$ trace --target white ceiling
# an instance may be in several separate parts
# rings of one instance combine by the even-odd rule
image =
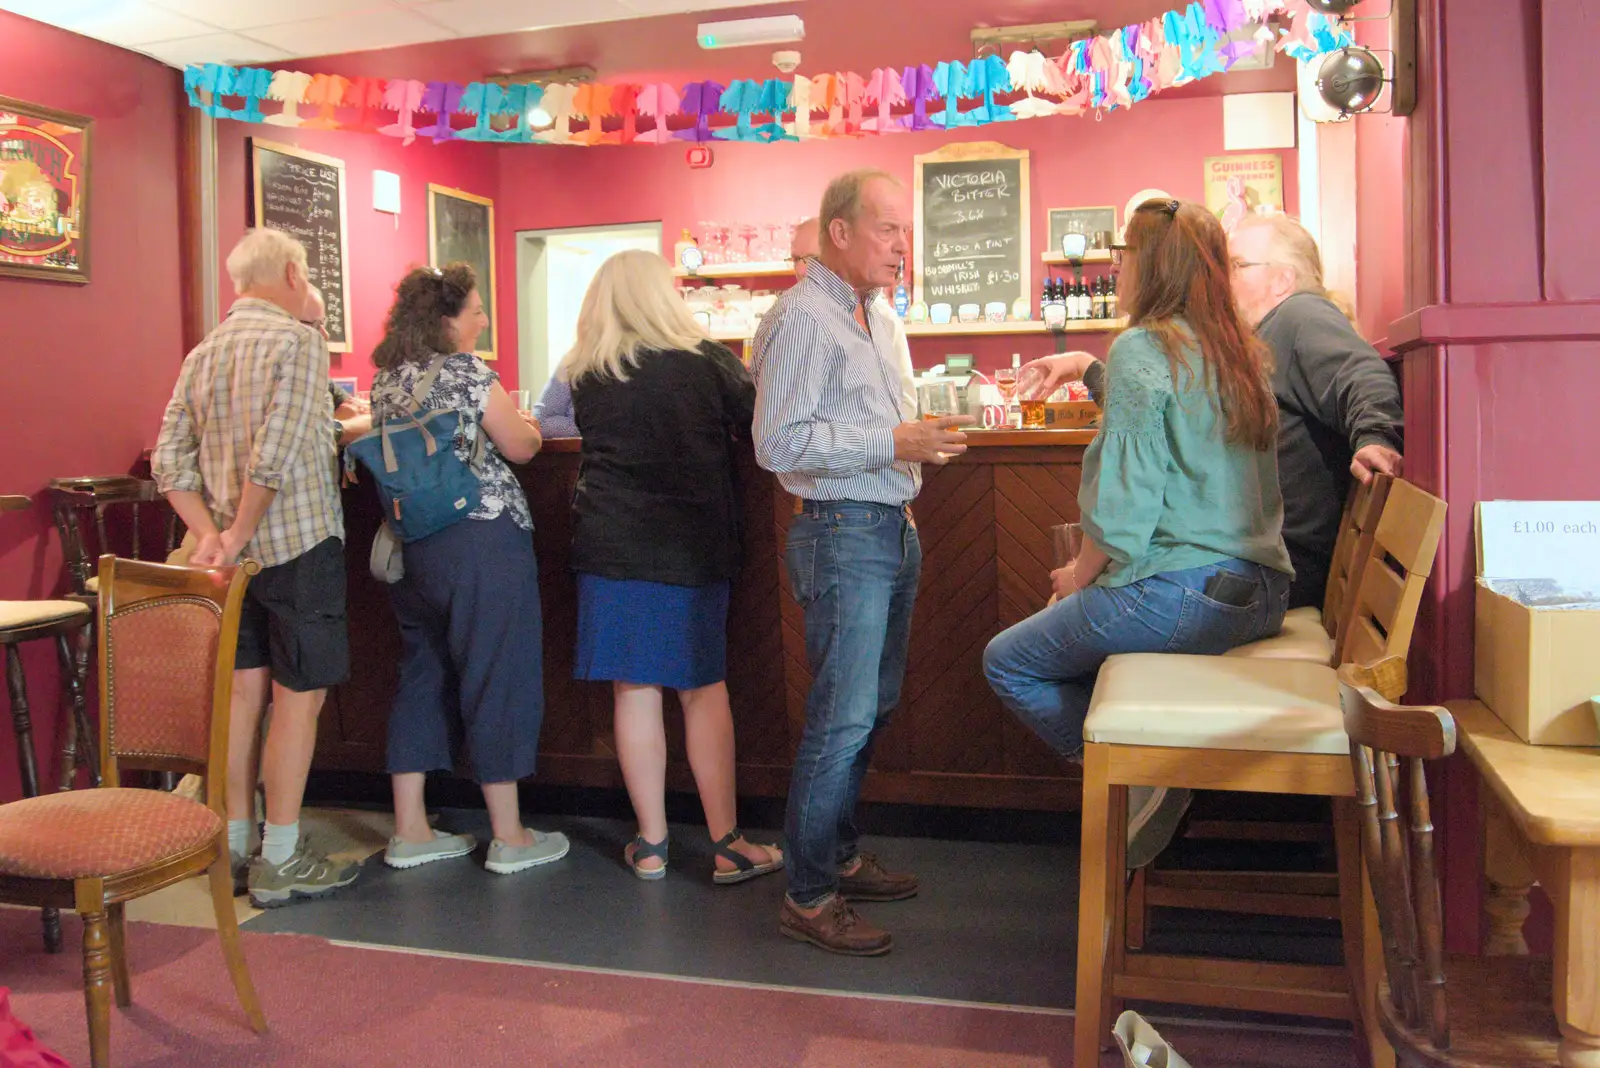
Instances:
[[[0,0],[0,8],[149,55],[176,67],[209,62],[264,65],[300,58],[472,37],[689,12],[768,5],[781,0],[262,0]]]

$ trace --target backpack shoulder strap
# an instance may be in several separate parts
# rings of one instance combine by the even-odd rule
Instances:
[[[448,354],[441,354],[436,357],[427,370],[418,380],[409,397],[411,408],[411,414],[415,415],[420,412],[427,397],[431,391],[448,357]]]

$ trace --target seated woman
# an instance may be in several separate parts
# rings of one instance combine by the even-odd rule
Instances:
[[[1240,317],[1231,289],[1228,251],[1221,225],[1203,206],[1171,200],[1144,201],[1128,222],[1120,276],[1130,328],[1118,337],[1108,354],[1102,429],[1085,454],[1079,498],[1085,537],[1079,558],[1051,575],[1058,602],[998,635],[985,650],[984,673],[999,699],[1060,755],[1079,758],[1096,671],[1109,655],[1138,652],[1217,654],[1280,631],[1293,572],[1282,536],[1283,509],[1276,467],[1277,407],[1270,386],[1270,354]],[[1170,841],[1189,802],[1188,791],[1134,788],[1129,800],[1130,866],[1148,864]]]
[[[683,709],[687,753],[713,842],[715,883],[736,883],[782,868],[781,851],[746,841],[736,824],[734,731],[725,679],[730,579],[738,563],[740,536],[731,440],[749,437],[756,393],[750,374],[732,353],[707,338],[678,296],[667,262],[652,252],[624,251],[605,261],[592,281],[580,310],[576,343],[555,374],[570,385],[582,444],[582,465],[574,503],[573,565],[578,581],[577,679],[612,682],[616,749],[640,831],[624,852],[625,861],[640,879],[664,878],[669,850],[665,806],[666,742],[663,719],[663,688],[676,689]]]

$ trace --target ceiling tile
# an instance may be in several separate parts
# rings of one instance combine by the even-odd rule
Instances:
[[[291,54],[281,49],[234,34],[219,33],[140,46],[138,50],[176,67],[185,67],[194,63],[261,64],[280,62],[292,58]]]
[[[271,0],[264,2],[257,0],[149,0],[171,11],[207,22],[216,27],[227,30],[244,30],[262,26],[277,25],[359,12],[391,8],[385,0]]]
[[[412,9],[464,36],[480,36],[625,19],[635,16],[617,0],[592,0],[583,6],[571,0],[423,0],[412,5]]]
[[[286,50],[297,56],[329,55],[422,43],[452,38],[456,34],[432,21],[397,7],[256,28],[249,32],[250,37]]]
[[[214,26],[169,11],[144,0],[53,0],[0,0],[0,8],[73,31],[121,45],[135,45],[211,33]]]

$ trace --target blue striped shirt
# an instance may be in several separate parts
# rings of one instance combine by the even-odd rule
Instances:
[[[900,378],[892,312],[872,294],[864,301],[870,336],[853,317],[859,300],[852,286],[815,260],[806,274],[764,317],[754,340],[752,368],[758,386],[754,434],[758,464],[776,474],[786,491],[807,500],[850,500],[900,506],[917,496],[921,483],[920,464],[894,460],[893,429],[902,422]]]

